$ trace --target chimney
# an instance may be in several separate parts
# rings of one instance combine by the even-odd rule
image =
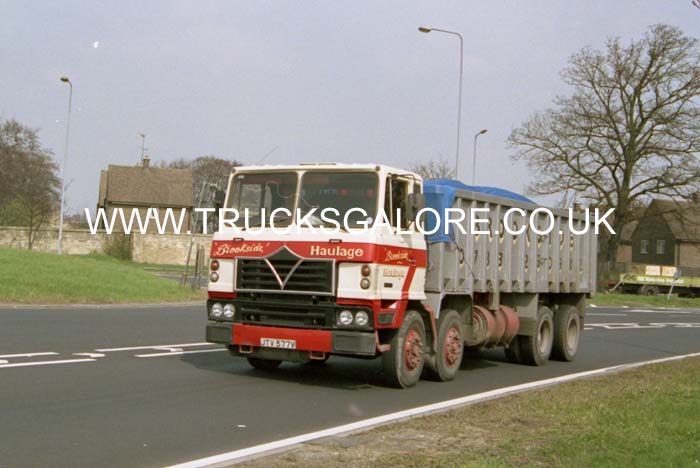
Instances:
[[[142,166],[144,169],[148,169],[150,166],[150,159],[148,155],[145,155],[142,160]]]

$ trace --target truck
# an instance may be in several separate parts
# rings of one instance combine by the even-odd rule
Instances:
[[[387,384],[403,389],[415,385],[421,377],[442,381],[454,380],[466,350],[501,347],[510,362],[541,366],[551,359],[571,361],[578,352],[587,298],[595,293],[596,242],[585,213],[554,209],[548,210],[510,192],[482,190],[453,181],[424,181],[419,174],[379,164],[328,164],[235,167],[225,193],[218,194],[222,209],[248,214],[242,227],[223,225],[213,236],[209,264],[206,341],[225,345],[233,356],[244,356],[253,367],[272,371],[284,361],[300,363],[323,363],[330,355],[381,360]],[[288,213],[267,224],[264,214],[287,209]],[[325,220],[309,211],[335,208]],[[341,219],[350,223],[332,232],[321,228],[341,225]],[[383,213],[388,223],[379,222]]]

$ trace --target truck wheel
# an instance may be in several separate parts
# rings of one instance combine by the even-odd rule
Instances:
[[[657,286],[651,285],[644,285],[639,288],[639,295],[650,296],[658,295],[659,294],[659,290]]]
[[[552,352],[552,358],[563,361],[572,361],[576,355],[580,339],[581,325],[581,320],[578,311],[575,306],[567,305],[560,305],[554,318],[554,332]]]
[[[505,349],[505,354],[508,361],[515,364],[521,364],[522,362],[521,344],[518,336],[516,335]]]
[[[445,381],[449,381],[454,379],[461,364],[464,352],[464,328],[461,317],[455,310],[447,309],[442,312],[438,329],[437,353],[434,366],[426,363],[425,372],[426,376],[432,380]]]
[[[543,306],[538,310],[538,316],[534,336],[529,336],[521,335],[517,338],[520,343],[520,350],[522,362],[529,365],[541,366],[546,364],[550,356],[552,348],[554,331],[553,322],[553,314],[550,308]]]
[[[272,360],[264,359],[253,357],[246,357],[251,366],[257,369],[266,370],[273,370],[279,367],[282,361],[280,360]]]
[[[425,350],[426,344],[424,323],[419,313],[414,310],[408,310],[405,315],[401,326],[390,341],[391,349],[382,354],[382,363],[386,380],[389,385],[399,388],[406,388],[415,385],[419,379],[423,370],[425,361]]]

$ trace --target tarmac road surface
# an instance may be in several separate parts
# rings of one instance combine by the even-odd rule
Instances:
[[[422,381],[413,389],[399,390],[383,387],[380,360],[356,360],[333,357],[323,366],[284,364],[275,372],[254,371],[243,358],[232,358],[222,347],[204,343],[205,305],[148,307],[0,309],[0,467],[64,467],[129,466],[159,467],[226,452],[405,409],[526,382],[603,367],[700,351],[700,309],[665,310],[589,307],[579,355],[573,363],[552,362],[540,368],[507,363],[501,349],[466,358],[455,381],[448,383]]]

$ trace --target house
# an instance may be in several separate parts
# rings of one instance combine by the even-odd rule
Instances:
[[[685,274],[700,275],[700,200],[689,202],[677,202],[670,200],[655,199],[650,204],[637,224],[628,240],[630,248],[630,263],[679,267]]]
[[[107,215],[107,219],[111,219],[113,211],[118,208],[123,209],[127,224],[133,208],[138,209],[142,219],[146,219],[148,208],[157,208],[160,221],[165,219],[167,208],[172,208],[176,222],[180,219],[181,210],[185,208],[186,212],[181,229],[183,233],[190,229],[194,204],[193,197],[193,175],[191,169],[178,169],[150,167],[150,160],[147,155],[140,166],[127,166],[109,165],[106,170],[101,171],[100,177],[99,194],[97,208],[103,208]],[[151,219],[148,226],[148,232],[158,232],[156,221]],[[118,214],[114,230],[118,232],[123,230]],[[170,221],[164,231],[171,234],[175,228]],[[135,221],[132,229],[139,229]]]

